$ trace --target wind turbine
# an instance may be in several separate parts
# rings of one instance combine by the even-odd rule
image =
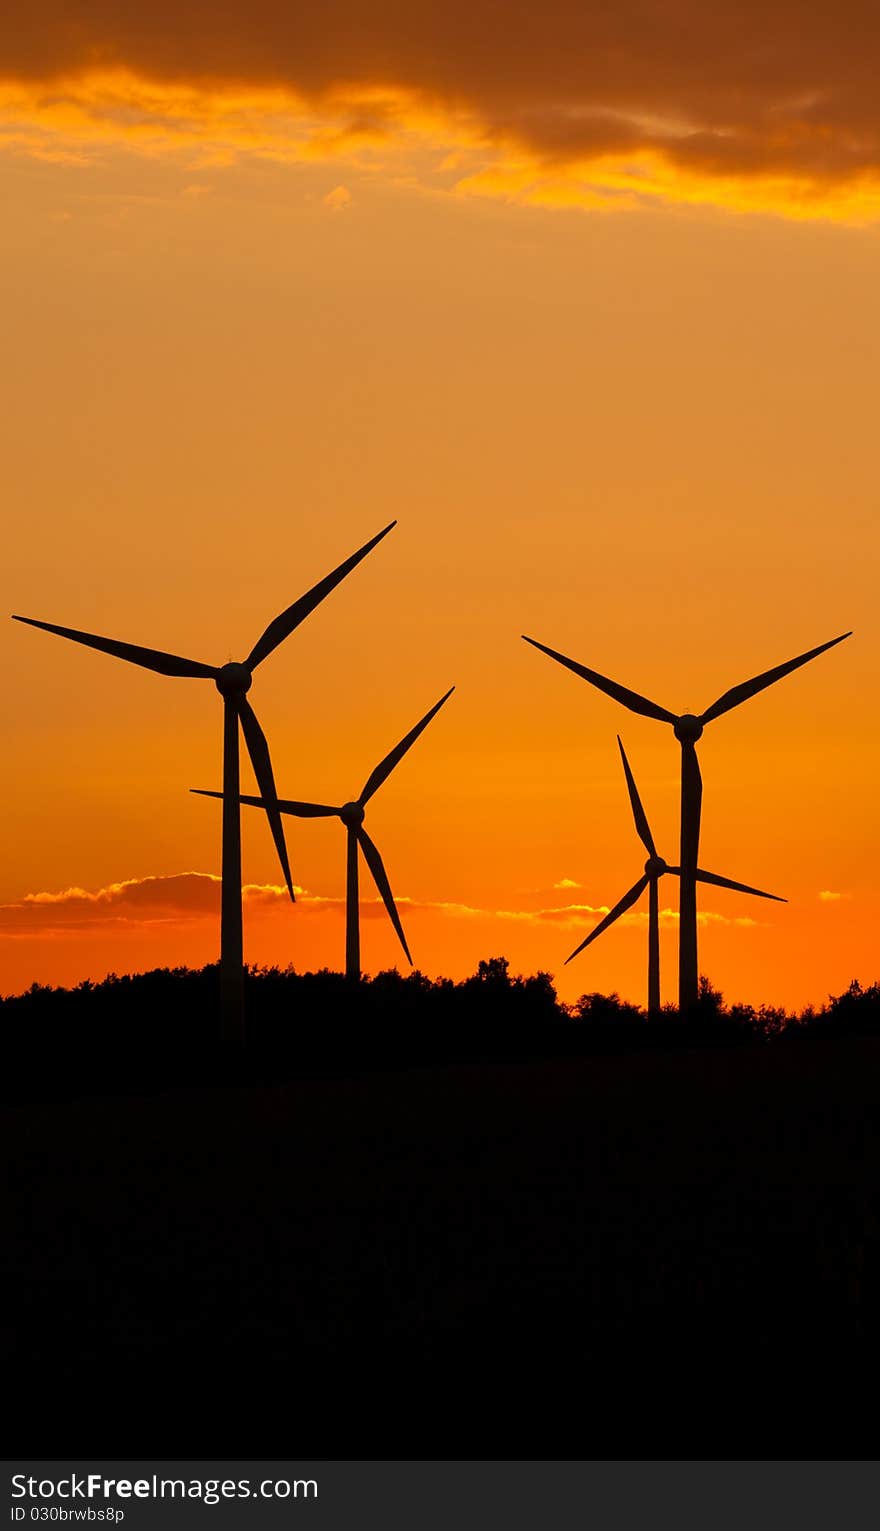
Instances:
[[[609,912],[565,961],[570,961],[595,940],[638,900],[645,888],[649,889],[648,993],[648,1014],[654,1016],[660,1011],[659,895],[658,886],[660,878],[667,873],[681,877],[680,868],[668,864],[658,853],[622,742],[618,735],[618,742],[629,794],[636,830],[648,854],[643,875]],[[785,903],[783,898],[704,870],[697,867],[695,875],[697,881]]]
[[[851,635],[846,633],[726,691],[704,713],[678,715],[523,634],[526,641],[634,712],[670,724],[681,746],[682,758],[681,787],[679,980],[679,1009],[683,1014],[695,1005],[698,995],[696,892],[702,793],[702,780],[695,746],[706,724],[734,708]]]
[[[224,1039],[239,1042],[243,1039],[243,948],[242,941],[239,723],[263,799],[288,891],[295,898],[267,740],[246,695],[252,685],[252,673],[396,525],[395,520],[269,623],[243,663],[230,662],[218,667],[159,651],[20,616],[12,618],[167,676],[213,680],[224,701],[221,950],[221,1025]]]
[[[378,764],[368,778],[358,798],[339,807],[284,799],[276,801],[280,813],[302,818],[338,817],[346,827],[347,836],[346,949],[346,978],[355,981],[360,979],[360,940],[359,923],[358,852],[360,848],[410,965],[412,960],[380,852],[363,828],[366,805],[411,747],[452,693],[453,686]],[[243,795],[239,800],[243,804],[263,808],[267,806],[263,797]],[[224,793],[191,788],[196,794],[217,798],[223,797]]]

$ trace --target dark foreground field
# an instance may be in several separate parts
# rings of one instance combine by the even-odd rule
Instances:
[[[880,1040],[846,1035],[790,1047],[731,1048],[406,1069],[282,1082],[13,1104],[2,1107],[2,1159],[8,1186],[2,1215],[7,1254],[2,1331],[8,1453],[321,1457],[875,1456],[880,1319]]]

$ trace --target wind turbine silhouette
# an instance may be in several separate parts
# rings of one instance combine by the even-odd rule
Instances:
[[[648,1013],[655,1016],[660,1010],[659,904],[658,886],[660,878],[666,874],[680,876],[680,868],[668,864],[658,853],[628,760],[619,735],[617,740],[625,774],[636,830],[648,854],[642,876],[566,959],[567,964],[595,940],[637,901],[647,886],[649,890],[648,988]],[[732,880],[697,867],[695,875],[697,881],[785,903],[784,898]]]
[[[850,636],[848,632],[726,691],[701,715],[686,714],[678,715],[525,635],[524,640],[619,702],[633,712],[671,724],[681,746],[682,758],[681,785],[679,979],[679,1009],[684,1014],[695,1005],[698,997],[698,976],[696,895],[702,792],[702,780],[695,746],[706,725]]]
[[[268,624],[243,663],[230,662],[218,667],[159,651],[21,616],[13,619],[72,640],[163,675],[213,680],[224,702],[221,947],[221,1027],[224,1040],[243,1041],[243,946],[242,939],[239,723],[260,789],[290,898],[295,898],[267,740],[246,695],[252,684],[252,671],[280,645],[397,523],[391,523]]]
[[[366,805],[411,747],[452,693],[453,686],[378,764],[368,778],[358,798],[339,807],[284,799],[276,801],[279,813],[302,818],[338,817],[347,829],[346,942],[346,978],[355,981],[360,979],[360,938],[359,923],[358,848],[360,848],[410,965],[412,959],[382,859],[377,848],[363,827]],[[267,805],[263,797],[243,795],[239,799],[240,803],[265,809]],[[224,793],[202,789],[191,789],[194,793],[215,798],[224,797]]]

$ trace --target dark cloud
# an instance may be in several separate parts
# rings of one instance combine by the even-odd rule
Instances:
[[[553,0],[445,0],[443,5],[407,4],[400,0],[325,0],[305,7],[299,0],[93,0],[50,0],[20,10],[0,41],[0,70],[7,78],[49,82],[78,72],[124,67],[161,82],[289,88],[320,106],[330,93],[368,86],[407,93],[427,108],[468,113],[492,141],[519,144],[543,163],[563,166],[601,154],[632,155],[659,150],[669,164],[699,176],[790,176],[821,186],[869,177],[880,168],[880,97],[876,88],[880,11],[874,0],[842,0],[835,5],[786,0]],[[375,108],[360,105],[351,131],[394,132],[396,119],[378,99]]]
[[[0,939],[72,937],[100,932],[107,935],[140,927],[220,919],[220,879],[212,874],[188,873],[124,880],[91,892],[75,886],[64,891],[29,894],[19,901],[0,906]],[[607,905],[573,904],[518,910],[478,907],[451,901],[418,901],[402,895],[396,901],[404,917],[429,913],[456,919],[484,919],[531,923],[551,923],[567,927],[594,926],[608,911]],[[290,908],[287,890],[277,885],[245,884],[242,891],[245,905],[253,912]],[[295,917],[326,914],[342,917],[345,912],[345,898],[314,895],[296,887]],[[386,921],[388,916],[380,898],[362,898],[360,909],[361,919]],[[700,911],[700,922],[751,927],[756,921]],[[641,924],[647,919],[643,911],[623,915],[622,924]],[[674,923],[678,917],[672,909],[661,909],[661,921]],[[827,899],[846,896],[825,893],[818,896]]]
[[[191,872],[122,881],[92,892],[80,888],[30,894],[17,902],[0,906],[0,935],[12,936],[42,935],[141,924],[175,922],[220,915],[220,881],[215,876]],[[288,898],[285,890],[268,887],[246,889],[246,898],[251,891],[259,901]]]
[[[211,874],[189,872],[180,874],[124,880],[90,892],[77,886],[62,891],[27,894],[19,901],[0,906],[0,938],[35,937],[130,928],[140,926],[219,918],[221,879]],[[287,889],[278,885],[245,884],[242,891],[245,905],[251,912],[290,908]],[[297,886],[296,915],[325,914],[344,915],[346,899],[310,894]],[[396,901],[408,914],[435,910],[443,913],[492,914],[453,904],[415,902],[403,896]],[[361,900],[361,918],[388,919],[381,898]]]

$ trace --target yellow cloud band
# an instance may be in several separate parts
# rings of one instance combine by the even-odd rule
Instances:
[[[188,171],[228,167],[252,157],[285,165],[332,163],[405,182],[424,191],[455,197],[492,198],[535,208],[616,212],[651,205],[709,206],[733,211],[865,225],[880,216],[880,169],[867,154],[853,164],[823,161],[820,128],[796,134],[767,131],[763,154],[738,167],[736,150],[725,145],[724,136],[684,131],[660,120],[605,113],[595,147],[583,149],[578,140],[554,147],[528,142],[528,123],[494,121],[477,108],[430,99],[419,90],[370,84],[337,86],[306,95],[287,86],[162,81],[119,68],[89,71],[51,80],[0,80],[0,151],[85,168],[113,152],[177,159]]]

